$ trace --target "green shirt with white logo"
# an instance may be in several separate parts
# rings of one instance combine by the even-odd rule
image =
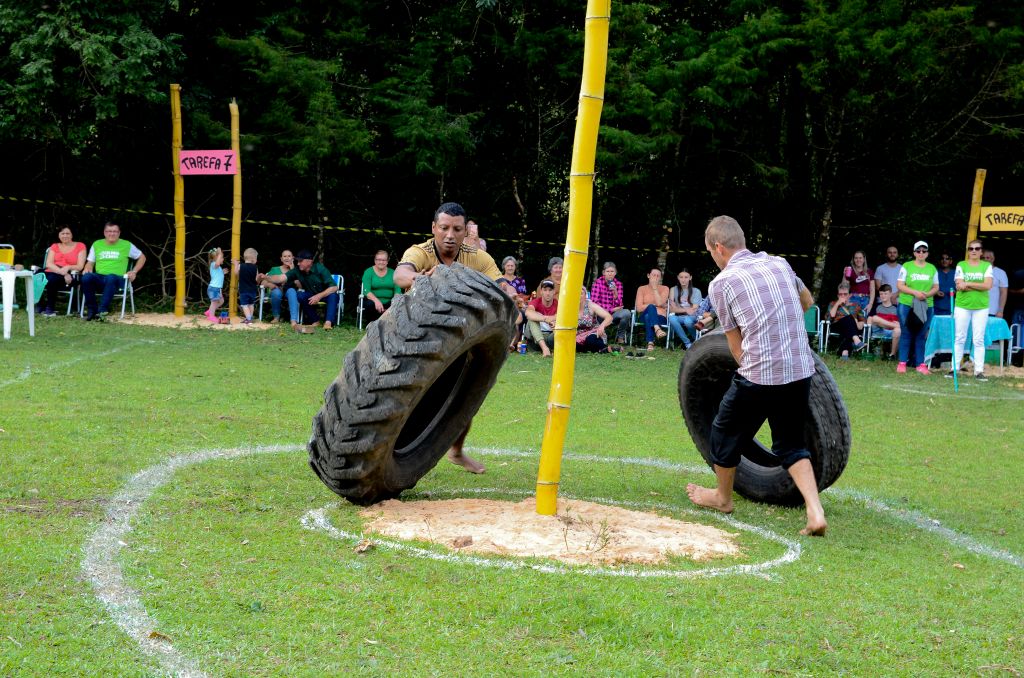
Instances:
[[[927,293],[933,286],[939,284],[936,266],[926,262],[923,266],[917,266],[916,261],[911,261],[904,264],[898,275],[898,280],[903,282],[910,289]],[[899,304],[913,306],[915,296],[901,292],[898,298]],[[934,304],[934,297],[927,297],[927,306],[931,308]]]
[[[983,283],[986,278],[992,278],[993,274],[991,264],[985,260],[973,265],[968,261],[961,261],[956,267],[954,279],[961,279],[969,283]],[[989,305],[989,292],[981,290],[965,290],[956,292],[955,301],[956,307],[971,310],[987,309]]]
[[[106,275],[123,275],[127,272],[132,244],[126,240],[120,239],[113,244],[109,244],[104,238],[95,242],[92,247],[93,253],[95,254],[94,269],[97,274]]]

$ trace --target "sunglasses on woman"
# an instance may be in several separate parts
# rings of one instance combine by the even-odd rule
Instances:
[[[982,247],[978,246],[969,246],[967,249],[970,251],[978,251],[982,250]]]

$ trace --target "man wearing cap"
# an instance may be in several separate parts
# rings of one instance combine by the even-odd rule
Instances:
[[[934,312],[934,297],[939,288],[938,272],[934,265],[927,262],[929,249],[927,242],[921,240],[914,243],[914,260],[907,262],[902,266],[897,282],[899,293],[897,312],[901,329],[899,345],[899,357],[896,372],[902,374],[906,372],[911,349],[912,348],[917,371],[924,375],[929,374],[929,369],[924,361],[924,356],[928,331]]]
[[[692,503],[726,513],[733,512],[732,492],[742,448],[752,440],[767,419],[772,435],[771,453],[788,472],[804,499],[807,521],[800,534],[822,536],[828,529],[804,435],[809,409],[810,382],[816,367],[804,330],[803,314],[813,303],[813,297],[785,259],[763,253],[753,253],[746,248],[745,235],[735,219],[721,215],[710,222],[705,231],[705,245],[721,272],[710,284],[708,297],[716,310],[732,354],[739,366],[721,402],[712,425],[709,447],[717,482],[713,489],[690,483],[685,487]]]
[[[303,319],[308,324],[316,324],[319,320],[318,303],[322,301],[326,303],[324,330],[331,330],[333,326],[331,319],[337,316],[337,286],[330,271],[322,264],[314,261],[313,256],[308,250],[302,250],[295,256],[295,266],[283,274],[266,276],[268,281],[285,287],[288,303],[292,328],[299,333],[310,331],[299,322],[300,303],[303,310]]]
[[[490,255],[465,243],[467,232],[466,212],[459,203],[447,202],[437,208],[433,216],[432,227],[433,236],[430,240],[407,249],[395,269],[394,283],[404,291],[412,287],[417,278],[431,275],[437,265],[442,264],[449,266],[457,262],[484,275],[498,284],[510,297],[514,297],[516,291],[505,282],[501,272]],[[485,473],[485,467],[463,453],[463,445],[469,430],[469,425],[448,451],[448,459],[472,473]]]
[[[527,327],[526,338],[533,341],[540,349],[544,357],[551,356],[550,345],[553,341],[553,330],[557,313],[558,301],[555,295],[555,282],[549,279],[543,279],[539,285],[540,295],[530,301],[524,312],[528,322]]]

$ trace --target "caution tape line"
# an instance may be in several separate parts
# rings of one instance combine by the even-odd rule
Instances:
[[[429,237],[429,233],[340,226],[251,219],[242,218],[243,224],[331,230],[336,231],[385,235],[400,235],[420,238]],[[173,217],[175,213],[147,210],[104,206],[8,196],[0,196],[0,200],[33,204],[69,207],[120,213]],[[684,254],[703,255],[705,250],[662,249],[655,247],[645,248],[630,246],[600,244],[591,246],[590,250],[612,250],[632,252],[666,252],[670,254]],[[525,240],[497,237],[489,237],[484,240],[504,243],[561,247],[566,245],[562,242]],[[196,214],[186,214],[187,219],[227,222],[232,221],[231,217]],[[804,253],[774,253],[780,256],[791,258],[813,257],[813,255]]]

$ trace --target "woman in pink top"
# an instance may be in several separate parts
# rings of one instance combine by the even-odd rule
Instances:
[[[648,275],[649,284],[640,287],[637,292],[635,302],[635,310],[637,319],[644,323],[648,350],[653,349],[655,336],[659,339],[665,338],[666,333],[661,326],[667,323],[669,291],[668,287],[662,284],[662,272],[656,267],[651,269]]]
[[[78,274],[83,270],[86,262],[86,248],[84,243],[74,241],[71,229],[67,226],[62,226],[58,233],[59,242],[55,243],[47,250],[44,267],[44,273],[47,279],[45,291],[45,304],[43,315],[47,317],[52,317],[56,315],[55,311],[57,296],[60,291],[66,291],[79,284]]]

